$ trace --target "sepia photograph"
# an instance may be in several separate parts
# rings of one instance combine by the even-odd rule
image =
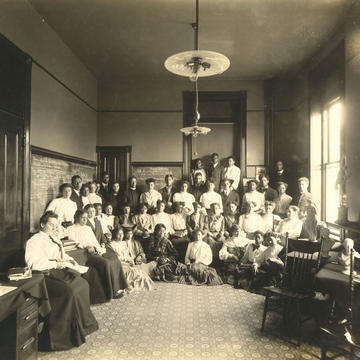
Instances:
[[[0,0],[0,360],[145,360],[292,359],[297,360],[360,359],[360,97],[360,0]]]

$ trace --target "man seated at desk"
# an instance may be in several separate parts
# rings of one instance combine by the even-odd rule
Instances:
[[[63,350],[68,349],[74,346],[79,346],[85,342],[85,336],[93,332],[98,329],[98,324],[90,309],[89,286],[88,282],[82,277],[80,273],[84,273],[84,277],[88,279],[94,279],[93,269],[89,269],[83,266],[77,265],[74,259],[65,254],[61,241],[57,239],[59,225],[57,215],[51,211],[47,211],[40,219],[40,231],[34,235],[27,241],[25,253],[25,259],[28,265],[31,269],[45,272],[45,280],[51,307],[51,312],[45,320],[45,327],[40,337],[40,346],[47,350]]]

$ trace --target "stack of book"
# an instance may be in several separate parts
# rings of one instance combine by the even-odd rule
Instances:
[[[10,281],[14,281],[26,279],[32,277],[32,270],[27,267],[18,267],[14,268],[10,268],[8,271],[8,277]]]
[[[77,249],[77,247],[75,241],[67,239],[63,239],[60,241],[62,241],[65,252],[67,252]]]

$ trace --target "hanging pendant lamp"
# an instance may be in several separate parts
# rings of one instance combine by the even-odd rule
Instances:
[[[204,50],[199,50],[198,42],[199,26],[199,0],[196,0],[196,22],[192,24],[194,31],[194,50],[187,51],[175,54],[166,59],[164,65],[167,70],[177,75],[188,77],[194,83],[195,91],[195,107],[194,120],[195,122],[193,126],[180,129],[186,136],[191,135],[196,138],[199,134],[206,134],[212,130],[206,127],[202,127],[198,125],[200,118],[200,114],[198,110],[198,78],[220,74],[227,70],[230,65],[229,59],[225,56],[216,52]]]

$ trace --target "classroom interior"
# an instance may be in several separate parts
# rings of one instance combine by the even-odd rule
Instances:
[[[58,195],[59,186],[78,173],[84,182],[100,178],[102,172],[109,169],[102,156],[113,149],[121,151],[120,159],[111,170],[117,177],[123,190],[129,175],[148,169],[175,169],[180,176],[188,179],[194,159],[200,158],[208,165],[211,153],[218,152],[222,161],[233,154],[242,174],[242,183],[272,169],[276,161],[281,160],[291,176],[288,193],[296,194],[298,177],[307,177],[322,220],[335,225],[340,216],[354,226],[359,223],[360,205],[360,119],[360,2],[356,0],[308,0],[278,1],[200,0],[199,48],[224,53],[230,60],[230,68],[222,74],[198,79],[200,123],[211,128],[209,135],[187,138],[179,130],[193,122],[194,85],[189,79],[169,73],[163,65],[166,58],[175,53],[192,49],[195,0],[84,1],[0,0],[0,242],[0,265],[2,271],[14,264],[29,235],[38,230],[40,218],[50,200]],[[182,358],[277,358],[310,359],[321,358],[318,343],[305,342],[298,347],[269,332],[266,336],[259,332],[264,297],[231,288],[195,288],[161,283],[153,298],[143,294],[94,307],[94,313],[100,324],[100,331],[89,336],[87,344],[66,352],[38,354],[43,359]],[[342,189],[336,187],[340,168],[346,173]],[[200,307],[204,298],[210,298],[207,310]],[[159,327],[155,334],[151,331],[159,316]]]

